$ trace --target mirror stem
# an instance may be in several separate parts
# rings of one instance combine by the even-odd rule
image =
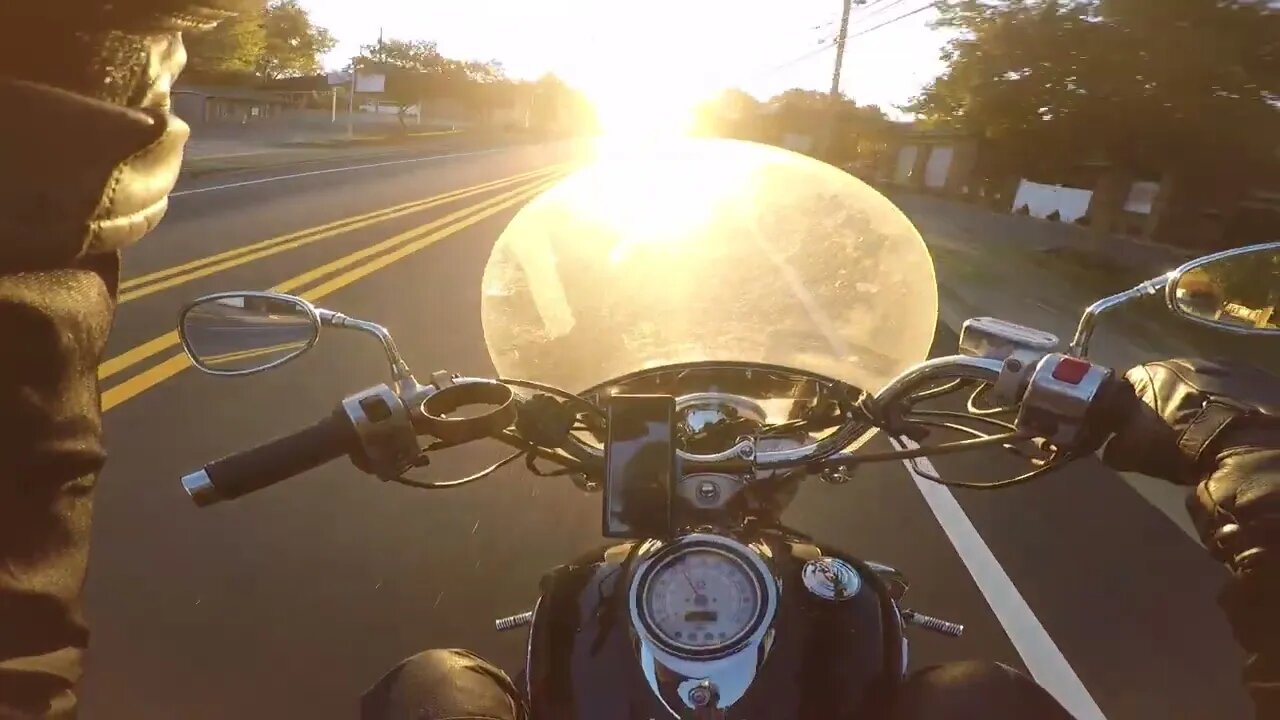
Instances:
[[[391,369],[391,375],[399,390],[401,385],[408,388],[417,388],[418,384],[400,353],[390,332],[384,327],[378,324],[349,317],[341,313],[317,308],[317,315],[323,324],[333,327],[353,329],[371,334],[378,338],[382,345]]]
[[[1068,354],[1082,358],[1088,355],[1089,342],[1095,329],[1098,316],[1126,303],[1141,297],[1155,295],[1163,291],[1173,276],[1173,272],[1145,281],[1126,291],[1098,300],[1087,308],[1082,315],[1077,330],[1068,350]]]

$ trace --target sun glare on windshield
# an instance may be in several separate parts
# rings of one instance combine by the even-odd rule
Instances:
[[[681,362],[729,359],[771,363],[807,370],[873,390],[927,355],[936,328],[937,296],[931,258],[917,231],[893,204],[873,188],[830,165],[783,149],[740,141],[700,138],[671,138],[662,143],[606,143],[599,156],[519,211],[494,247],[483,279],[482,318],[491,358],[500,373],[580,390],[639,369]]]
[[[678,136],[687,134],[693,129],[695,100],[683,98],[668,91],[649,95],[639,94],[632,87],[588,93],[602,133],[606,139],[626,138],[630,140]]]

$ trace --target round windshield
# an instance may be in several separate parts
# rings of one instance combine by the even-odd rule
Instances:
[[[487,347],[499,374],[581,391],[634,371],[677,363],[708,360],[762,362],[810,371],[874,391],[928,355],[937,319],[937,294],[931,258],[916,229],[888,199],[850,174],[808,157],[775,147],[722,139],[677,139],[656,145],[600,151],[597,157],[525,206],[501,235],[490,256],[483,278],[482,319]]]

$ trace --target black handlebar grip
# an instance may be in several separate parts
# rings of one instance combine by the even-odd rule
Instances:
[[[324,464],[352,451],[358,443],[349,417],[340,408],[324,420],[292,434],[280,437],[251,449],[233,454],[208,464],[202,469],[181,478],[184,488],[196,504],[201,507],[228,500],[259,490]]]

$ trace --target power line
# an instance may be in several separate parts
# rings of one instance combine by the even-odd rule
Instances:
[[[790,59],[776,65],[763,68],[755,72],[751,73],[752,77],[760,76],[772,73],[808,59],[835,47],[836,43],[836,38],[829,38],[819,41],[818,47],[812,49],[802,54]]]
[[[884,0],[871,0],[863,4],[856,8],[855,7],[855,11],[859,10],[866,11],[886,1]]]
[[[849,39],[859,37],[899,21],[930,9],[934,8],[934,3],[930,2],[924,6],[868,28],[859,31],[850,35]]]
[[[906,0],[890,0],[887,5],[882,4],[885,0],[875,0],[861,9],[867,12],[859,16],[859,21],[878,14],[888,9],[900,4]]]
[[[749,73],[749,77],[756,78],[766,76],[811,58],[821,53],[835,48],[837,44],[837,38],[829,37],[820,41],[818,46],[800,55],[773,66],[769,66]],[[846,37],[846,41],[869,33],[933,7],[935,3],[931,0],[927,5],[895,17],[873,26],[850,34]],[[863,9],[875,7],[885,2],[889,4],[877,8],[874,14],[899,4],[905,0],[871,0]]]

